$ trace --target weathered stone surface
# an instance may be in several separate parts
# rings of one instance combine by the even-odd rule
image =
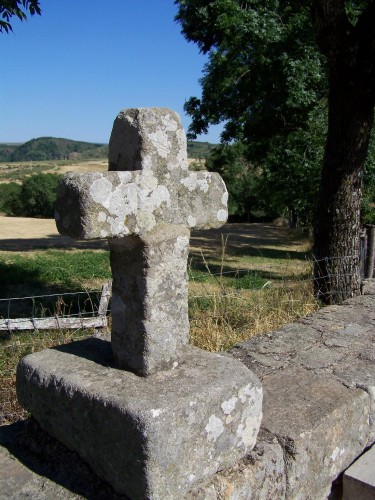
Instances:
[[[64,183],[60,185],[56,211],[57,226],[60,233],[78,239],[117,238],[135,234],[142,236],[151,232],[159,223],[179,225],[197,229],[221,227],[227,218],[227,194],[225,186],[219,174],[206,172],[186,172],[185,176],[178,180],[172,178],[162,183],[151,171],[147,171],[70,174],[64,175]]]
[[[260,377],[274,372],[280,369],[285,368],[294,363],[294,359],[297,355],[300,356],[314,348],[319,344],[321,337],[321,333],[314,328],[303,324],[296,323],[287,325],[283,328],[262,336],[254,337],[234,347],[231,351],[232,355],[243,362],[250,369],[255,371]]]
[[[369,432],[367,444],[372,444],[375,440],[375,364],[374,359],[366,359],[365,356],[368,351],[364,350],[361,357],[347,359],[343,360],[334,367],[333,372],[334,376],[349,387],[358,388],[363,390],[368,394],[370,402],[369,423]],[[374,353],[374,349],[372,349],[371,354],[373,357]]]
[[[229,356],[209,353],[186,347],[180,365],[173,370],[159,372],[146,378],[115,368],[109,342],[97,339],[91,339],[29,355],[20,362],[17,375],[18,394],[22,405],[30,411],[44,429],[87,461],[96,473],[110,483],[118,491],[136,499],[181,499],[195,484],[220,470],[231,466],[254,448],[261,418],[262,391],[259,381],[247,368]]]
[[[178,114],[167,108],[134,108],[124,110],[119,113],[114,122],[109,145],[109,171],[118,170],[122,171],[129,170],[151,169],[161,175],[167,175],[179,168],[188,169],[186,136],[181,125]]]
[[[275,436],[284,449],[287,480],[287,498],[324,498],[328,496],[332,482],[344,468],[350,464],[354,456],[359,454],[367,443],[368,433],[369,398],[363,391],[346,388],[341,384],[301,368],[291,368],[262,378],[264,393],[264,418],[261,426]],[[312,491],[316,497],[310,497]]]
[[[236,346],[231,352],[260,377],[264,391],[263,421],[261,426],[275,436],[284,451],[286,483],[286,498],[326,498],[333,482],[339,475],[362,451],[366,446],[374,442],[375,402],[375,296],[367,295],[348,300],[344,305],[327,307],[298,322],[266,335],[251,339]]]
[[[175,231],[171,226],[159,229],[147,238],[131,237],[109,241],[111,265],[113,276],[111,309],[112,313],[112,330],[111,341],[115,358],[119,366],[126,367],[139,374],[151,374],[163,368],[167,369],[178,363],[182,347],[188,343],[189,337],[187,266],[189,243],[189,229]]]
[[[253,451],[246,457],[239,461],[234,467],[219,472],[212,478],[188,494],[185,500],[240,500],[244,499],[261,500],[265,500],[274,499],[281,500],[285,498],[286,490],[286,483],[284,469],[284,461],[282,448],[274,437],[263,431],[258,437],[257,444]]]

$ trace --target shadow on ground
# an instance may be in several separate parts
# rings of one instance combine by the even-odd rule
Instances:
[[[58,234],[53,234],[40,238],[30,238],[26,239],[22,238],[18,238],[0,239],[0,251],[17,251],[21,252],[48,249],[58,249],[73,250],[80,249],[89,250],[108,249],[108,245],[106,240],[77,241],[65,236],[62,236]]]
[[[117,494],[108,484],[100,480],[75,452],[70,451],[43,431],[35,420],[31,419],[20,421],[8,425],[0,426],[0,468],[2,472],[0,479],[0,498],[10,498],[59,499],[74,499],[78,498],[104,500],[129,500],[126,496]]]

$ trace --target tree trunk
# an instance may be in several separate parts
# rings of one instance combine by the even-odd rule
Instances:
[[[359,240],[360,236],[360,213],[362,197],[362,180],[374,115],[375,93],[375,1],[368,2],[360,13],[356,23],[352,24],[348,17],[343,0],[313,0],[312,5],[312,16],[318,47],[327,60],[329,91],[328,98],[328,131],[322,170],[321,183],[314,232],[314,247],[315,265],[314,274],[316,295],[327,304],[340,303],[347,298],[360,294]]]
[[[360,215],[362,196],[362,180],[373,120],[373,104],[356,84],[348,73],[337,67],[331,71],[329,94],[329,117],[328,132],[322,171],[320,190],[314,232],[314,256],[315,260],[314,275],[315,293],[325,304],[340,303],[348,298],[360,294],[359,242],[360,232]]]

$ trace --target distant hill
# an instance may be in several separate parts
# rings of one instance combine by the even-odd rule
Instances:
[[[66,159],[77,159],[104,158],[108,155],[108,146],[104,144],[84,142],[61,138],[45,137],[33,139],[15,148],[4,161],[14,162],[29,161],[61,160]]]
[[[57,160],[68,160],[105,159],[108,155],[108,145],[106,144],[84,142],[61,138],[45,137],[41,137],[22,144],[0,144],[0,162],[46,161]],[[205,142],[188,141],[187,150],[189,158],[200,159],[207,159],[215,145]]]
[[[18,143],[0,143],[0,162],[4,162],[9,161],[9,159],[11,155],[14,151],[16,149],[22,144]]]

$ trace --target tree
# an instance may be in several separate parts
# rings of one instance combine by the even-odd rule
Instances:
[[[314,231],[314,253],[316,258],[315,275],[316,290],[326,303],[342,301],[349,297],[360,294],[359,255],[360,218],[364,169],[374,118],[375,94],[375,1],[353,3],[358,10],[353,9],[354,19],[351,20],[342,0],[321,0],[313,3],[312,14],[318,47],[327,60],[329,88],[328,95],[328,130],[324,156],[317,213]]]
[[[228,205],[229,211],[229,215],[239,217],[249,221],[253,218],[257,211],[262,208],[262,205],[259,194],[260,189],[259,184],[259,179],[260,175],[258,167],[250,162],[247,158],[246,144],[238,142],[230,145],[224,144],[216,148],[206,162],[207,170],[219,172],[226,184],[229,194]]]
[[[31,16],[36,14],[41,15],[41,11],[40,6],[38,0],[0,0],[0,13],[1,17],[0,22],[0,33],[3,32],[9,33],[9,31],[13,31],[10,21],[13,16],[18,17],[22,21],[27,19],[27,13],[30,13]]]
[[[375,98],[375,1],[313,0],[284,0],[254,0],[247,2],[236,0],[176,0],[179,8],[176,19],[181,22],[183,36],[197,44],[202,52],[209,55],[201,81],[202,97],[189,99],[184,107],[192,119],[189,136],[207,131],[209,124],[226,121],[222,140],[240,140],[250,145],[254,158],[265,160],[276,143],[285,144],[292,134],[307,129],[309,115],[323,98],[328,98],[328,128],[314,229],[315,281],[317,295],[326,303],[339,302],[360,292],[358,254],[363,172],[372,127]]]
[[[286,137],[280,136],[275,137],[271,144],[270,148],[264,163],[262,183],[265,196],[268,200],[268,205],[273,206],[281,212],[287,211],[290,228],[301,228],[310,233],[312,227],[317,199],[326,130],[326,100],[322,99],[309,114],[305,127],[290,132]]]
[[[362,215],[362,222],[365,224],[371,224],[375,225],[375,133],[374,129],[372,135],[370,142],[368,157],[367,157],[365,173],[364,180],[364,188],[361,217]]]

